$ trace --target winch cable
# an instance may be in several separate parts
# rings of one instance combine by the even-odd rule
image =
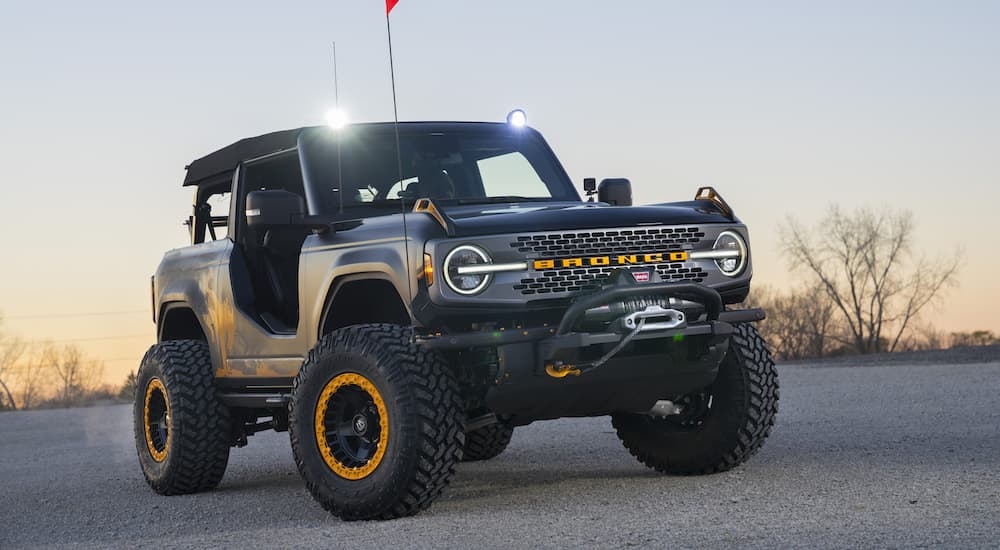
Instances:
[[[599,368],[616,355],[626,346],[632,341],[635,336],[641,332],[645,323],[645,318],[639,318],[635,328],[628,334],[611,350],[599,359],[591,363],[586,363],[582,366],[578,368],[581,375]]]

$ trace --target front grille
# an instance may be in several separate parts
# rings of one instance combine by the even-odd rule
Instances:
[[[528,259],[570,256],[593,256],[609,254],[646,253],[690,249],[692,245],[697,243],[706,235],[696,227],[656,227],[652,228],[622,229],[568,233],[556,233],[518,236],[516,241],[510,243],[511,247],[525,254]]]
[[[616,267],[586,268],[554,270],[541,272],[539,277],[521,279],[519,284],[513,286],[514,290],[520,291],[522,295],[546,294],[596,290]],[[705,280],[707,274],[699,267],[686,267],[681,263],[671,263],[669,264],[657,264],[655,268],[664,280],[678,282],[690,282],[699,283]]]
[[[681,250],[689,250],[706,236],[698,227],[657,227],[653,228],[618,229],[568,233],[555,233],[519,236],[509,245],[523,254],[527,260],[547,258],[586,257],[610,255],[658,253]],[[539,272],[533,277],[523,278],[512,288],[525,296],[560,294],[572,292],[596,290],[617,266],[553,269]],[[708,275],[703,269],[681,262],[656,264],[655,269],[664,280],[669,281],[702,283]]]

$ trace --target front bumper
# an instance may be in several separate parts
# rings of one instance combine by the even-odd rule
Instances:
[[[418,336],[418,343],[428,348],[441,350],[492,347],[497,348],[498,368],[494,383],[486,393],[486,403],[493,412],[511,417],[517,423],[569,416],[597,416],[619,411],[647,411],[659,400],[690,393],[711,384],[725,355],[734,323],[763,320],[765,314],[759,309],[724,311],[720,294],[709,287],[692,283],[662,283],[638,284],[629,276],[617,284],[576,299],[566,311],[559,323],[538,327],[524,327],[458,334],[433,333]],[[675,328],[623,329],[622,316],[601,329],[581,328],[589,312],[606,305],[641,297],[680,301],[698,306],[696,316],[690,315]]]

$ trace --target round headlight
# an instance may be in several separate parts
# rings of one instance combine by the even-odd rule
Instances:
[[[459,294],[468,295],[479,293],[487,287],[492,279],[492,275],[487,273],[465,273],[459,268],[487,264],[493,262],[486,251],[476,246],[470,245],[462,245],[454,249],[445,257],[444,264],[445,280],[450,288]]]
[[[740,274],[744,269],[747,262],[747,247],[745,242],[739,234],[731,231],[725,231],[720,234],[715,243],[713,249],[716,251],[731,252],[727,257],[717,258],[715,261],[721,272],[727,276],[734,277]]]

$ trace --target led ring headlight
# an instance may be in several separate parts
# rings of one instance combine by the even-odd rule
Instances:
[[[716,258],[715,262],[722,274],[730,277],[734,277],[742,273],[747,263],[748,256],[746,243],[740,235],[732,231],[724,231],[719,235],[712,249],[721,257]],[[726,252],[725,257],[717,253]]]
[[[452,290],[463,295],[471,295],[479,293],[489,285],[493,277],[492,273],[459,273],[459,267],[489,264],[493,261],[484,249],[473,245],[461,245],[452,250],[445,258],[443,268],[445,281]]]

